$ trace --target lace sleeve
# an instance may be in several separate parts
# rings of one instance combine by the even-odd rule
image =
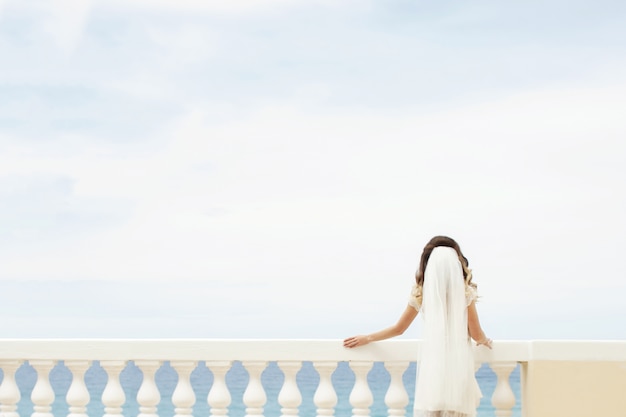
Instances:
[[[411,289],[411,293],[408,300],[408,304],[413,307],[413,308],[419,312],[420,309],[422,304],[422,287],[420,287],[415,284]]]
[[[477,301],[478,297],[477,290],[475,286],[473,285],[466,285],[466,289],[465,293],[466,297],[466,305],[468,306],[473,302]]]

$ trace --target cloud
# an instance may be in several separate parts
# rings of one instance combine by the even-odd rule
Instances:
[[[83,149],[64,157],[14,145],[9,151],[0,167],[0,176],[33,175],[72,179],[72,198],[79,202],[94,199],[132,208],[108,230],[94,229],[92,233],[39,254],[36,263],[30,262],[31,254],[4,259],[5,270],[15,278],[156,280],[160,279],[245,280],[252,274],[283,281],[297,273],[308,279],[335,280],[332,269],[345,268],[347,277],[361,274],[360,253],[388,255],[408,244],[416,248],[415,236],[437,233],[441,228],[470,236],[474,233],[496,236],[505,232],[520,234],[520,242],[527,242],[524,229],[546,216],[554,216],[541,233],[559,236],[587,222],[597,200],[620,208],[626,203],[612,192],[623,180],[619,141],[625,128],[617,111],[623,94],[615,87],[530,92],[489,103],[416,116],[343,113],[329,114],[304,113],[297,106],[270,104],[249,115],[231,115],[228,122],[213,123],[207,110],[200,107],[160,129],[162,148],[134,152],[123,144]],[[579,170],[590,159],[603,161],[595,171]],[[559,256],[565,260],[572,254],[562,250]],[[486,239],[479,244],[495,250]]]
[[[149,294],[162,299],[180,284],[171,307],[202,315],[203,290],[227,304],[239,294],[221,286],[263,283],[262,299],[245,298],[242,316],[268,306],[268,320],[284,311],[299,311],[311,323],[321,307],[330,314],[349,300],[358,319],[380,307],[381,316],[395,319],[397,299],[404,302],[421,247],[434,234],[447,233],[461,241],[474,266],[487,311],[502,319],[519,316],[530,299],[554,303],[575,314],[576,299],[623,287],[611,269],[624,244],[623,139],[626,129],[621,112],[626,94],[618,44],[604,42],[608,32],[592,31],[604,17],[587,27],[586,47],[564,39],[577,29],[560,26],[538,46],[538,36],[501,17],[511,10],[503,6],[485,16],[475,10],[404,10],[368,3],[365,9],[329,2],[99,2],[75,9],[69,1],[53,11],[48,4],[6,3],[2,18],[15,26],[2,34],[2,47],[7,57],[1,94],[0,211],[2,279],[108,283],[160,288]]]
[[[42,30],[65,55],[70,55],[76,48],[83,37],[84,31],[92,4],[92,0],[58,0],[54,2],[25,2],[5,0],[0,2],[0,9],[6,8],[19,15],[33,17],[38,21],[37,28]],[[14,18],[16,14],[11,14]]]
[[[303,5],[310,4],[320,5],[328,7],[336,7],[338,3],[327,0],[309,0],[305,1],[283,0],[259,0],[255,1],[239,0],[233,0],[226,2],[215,0],[185,0],[181,1],[167,0],[138,0],[131,2],[102,0],[97,3],[101,7],[121,9],[135,9],[143,11],[152,11],[157,10],[171,12],[221,14],[223,13],[231,15],[236,14],[260,12],[274,9],[302,7]]]

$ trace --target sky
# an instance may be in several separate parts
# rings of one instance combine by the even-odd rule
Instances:
[[[0,319],[3,337],[242,338],[338,338],[372,332],[393,324],[405,308],[423,245],[435,234],[455,237],[469,260],[481,296],[478,309],[484,330],[493,340],[573,339],[626,339],[626,273],[622,265],[626,242],[626,117],[626,3],[615,1],[430,2],[410,0],[206,0],[0,0]],[[419,319],[401,338],[420,338]]]

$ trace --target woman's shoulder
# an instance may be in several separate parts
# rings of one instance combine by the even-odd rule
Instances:
[[[418,284],[413,284],[408,301],[409,305],[410,305],[418,311],[420,310],[422,302],[422,286],[416,285]]]
[[[476,284],[471,283],[465,285],[466,306],[467,305],[468,306],[473,302],[477,301],[478,297],[477,288]]]

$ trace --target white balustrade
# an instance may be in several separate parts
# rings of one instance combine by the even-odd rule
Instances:
[[[198,362],[192,361],[175,361],[170,363],[178,374],[178,382],[172,396],[172,401],[175,406],[175,417],[192,416],[192,408],[196,400],[195,395],[190,380],[191,373],[195,368]]]
[[[217,417],[222,416],[226,416],[228,412],[228,407],[231,402],[231,396],[225,380],[225,376],[232,364],[232,361],[210,361],[205,364],[213,374],[213,383],[208,394],[207,401],[211,408],[211,416]]]
[[[512,390],[509,381],[509,376],[518,363],[513,362],[499,363],[491,363],[491,368],[497,376],[497,380],[496,387],[492,396],[492,404],[495,409],[495,415],[498,417],[508,417],[512,416],[512,409],[515,404],[515,396]]]
[[[137,395],[137,401],[139,404],[139,413],[138,417],[158,417],[157,410],[157,406],[160,401],[160,393],[155,381],[155,373],[161,367],[161,362],[156,360],[143,360],[141,361],[136,361],[135,365],[139,367],[143,374],[143,380]]]
[[[122,412],[122,407],[126,400],[124,391],[120,382],[120,374],[126,366],[127,361],[119,360],[112,360],[108,361],[101,361],[100,364],[107,374],[107,383],[102,395],[102,402],[105,408],[105,413],[103,417],[123,417]]]
[[[249,375],[249,381],[243,397],[243,401],[246,406],[246,417],[263,417],[263,407],[265,404],[267,398],[261,382],[261,374],[267,365],[267,362],[263,361],[245,361],[242,363]]]
[[[15,379],[15,374],[23,362],[19,360],[2,360],[0,363],[0,367],[3,371],[3,378],[2,383],[0,386],[0,416],[7,417],[19,417],[17,410],[17,405],[21,398],[21,394]]]
[[[203,361],[213,376],[206,400],[212,417],[227,417],[232,400],[226,376],[236,360],[241,362],[250,377],[243,395],[246,417],[262,417],[268,399],[260,377],[270,362],[275,362],[284,375],[284,382],[279,391],[277,404],[269,403],[267,407],[281,407],[281,417],[297,417],[304,398],[296,379],[304,361],[310,361],[319,376],[319,383],[312,394],[317,417],[328,417],[345,413],[335,409],[340,401],[349,401],[354,417],[369,417],[374,397],[367,377],[375,362],[382,362],[390,375],[390,383],[384,397],[389,417],[406,416],[406,408],[413,393],[406,390],[402,376],[419,351],[419,341],[398,341],[380,342],[355,349],[344,349],[339,341],[287,341],[257,340],[253,341],[199,340],[0,340],[0,368],[3,372],[0,387],[0,417],[20,417],[18,411],[22,394],[19,383],[20,367],[26,360],[35,369],[37,378],[30,397],[33,405],[32,417],[51,417],[55,395],[50,380],[50,372],[58,361],[64,361],[73,378],[65,399],[69,410],[69,417],[86,417],[89,400],[104,404],[104,417],[123,417],[126,397],[119,377],[129,361],[133,361],[144,375],[136,397],[139,408],[139,417],[157,417],[161,394],[154,378],[163,361],[169,361],[179,378],[172,397],[176,417],[192,416],[196,397],[191,382],[191,376],[199,361]],[[474,349],[476,370],[485,362],[492,368],[498,380],[491,400],[497,417],[512,417],[517,402],[509,382],[510,375],[518,364],[535,360],[600,361],[626,362],[626,342],[585,342],[504,342],[500,342],[491,350],[480,348]],[[107,381],[101,398],[91,397],[84,375],[96,359],[107,374]],[[333,376],[340,362],[347,362],[356,377],[351,392],[337,392],[333,384]]]
[[[281,412],[283,417],[298,417],[298,408],[302,401],[302,397],[299,389],[297,385],[296,377],[297,373],[302,367],[302,363],[297,361],[279,361],[277,364],[279,368],[283,371],[285,379],[282,388],[279,393],[278,400],[279,403],[282,407]]]
[[[85,373],[91,365],[91,361],[66,361],[65,364],[72,374],[72,382],[66,395],[66,399],[70,412],[68,417],[88,417],[86,411],[86,407],[89,402],[90,398],[89,392],[85,384],[84,377]]]
[[[389,416],[405,416],[406,412],[406,407],[409,402],[409,397],[403,382],[403,375],[409,364],[408,361],[391,361],[384,364],[390,375],[390,385],[385,397],[385,403],[388,407],[388,412]]]
[[[314,362],[313,365],[320,377],[320,382],[314,396],[314,402],[317,408],[317,417],[332,416],[334,413],[334,408],[338,402],[338,398],[332,383],[332,374],[337,367],[337,362]]]
[[[373,402],[373,396],[367,381],[367,375],[373,366],[373,362],[357,361],[349,364],[355,375],[355,384],[349,397],[350,404],[353,406],[353,416],[369,416],[370,412],[369,408]]]
[[[37,380],[35,385],[31,394],[31,400],[33,404],[33,410],[32,417],[53,417],[51,410],[51,405],[54,401],[55,395],[49,380],[49,373],[57,362],[53,360],[34,360],[29,362],[32,367],[37,371]]]

